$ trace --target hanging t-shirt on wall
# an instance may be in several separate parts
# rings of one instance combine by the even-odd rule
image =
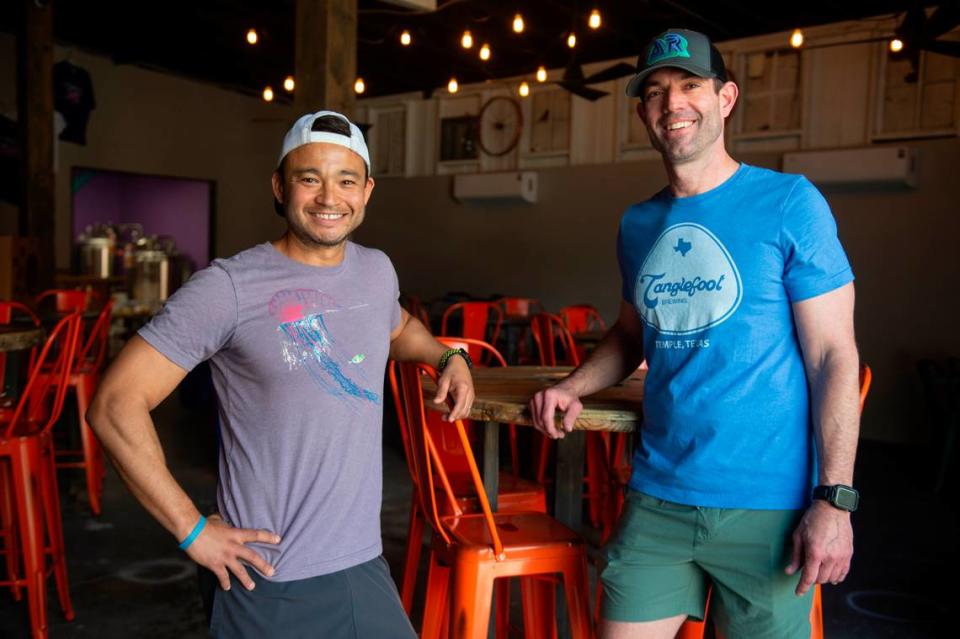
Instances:
[[[53,69],[54,89],[54,109],[62,115],[66,122],[66,126],[60,134],[58,139],[84,145],[86,144],[86,129],[91,111],[96,107],[90,75],[87,71],[64,60],[54,65]]]

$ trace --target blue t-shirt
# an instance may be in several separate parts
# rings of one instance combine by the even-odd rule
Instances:
[[[813,444],[807,380],[790,304],[829,292],[853,280],[852,270],[837,237],[836,225],[825,199],[807,179],[743,164],[724,184],[696,196],[675,199],[667,188],[645,202],[629,207],[621,221],[617,247],[625,300],[634,305],[644,323],[644,350],[649,367],[644,390],[644,422],[629,487],[665,500],[710,508],[795,509],[808,505],[812,478]]]

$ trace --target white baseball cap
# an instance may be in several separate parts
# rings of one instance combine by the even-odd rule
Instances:
[[[284,137],[281,153],[277,165],[279,167],[285,156],[298,147],[311,143],[325,143],[336,144],[347,148],[359,155],[364,160],[368,175],[371,173],[371,167],[368,149],[362,133],[358,127],[342,114],[331,111],[319,111],[315,113],[305,115],[298,119]],[[314,131],[313,126],[316,119],[325,116],[333,116],[341,119],[349,125],[350,136],[324,131]]]

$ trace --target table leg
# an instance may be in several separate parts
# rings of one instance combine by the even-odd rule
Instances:
[[[500,424],[496,422],[485,422],[484,435],[483,480],[485,490],[492,511],[497,513],[497,504],[499,473],[499,430]]]
[[[556,519],[573,530],[579,532],[581,528],[586,433],[582,431],[573,431],[557,442],[557,465],[555,501],[554,511]],[[564,593],[562,587],[556,590],[556,610],[558,639],[569,639],[571,635]]]
[[[580,531],[582,509],[584,465],[585,461],[585,431],[573,431],[557,442],[557,463],[555,493],[555,518],[576,532]]]

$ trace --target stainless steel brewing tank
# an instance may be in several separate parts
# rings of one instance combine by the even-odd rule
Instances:
[[[108,278],[114,274],[115,244],[112,237],[87,237],[78,244],[79,269],[82,274],[103,278]]]
[[[163,250],[148,248],[137,250],[134,255],[132,292],[133,299],[138,303],[155,309],[160,307],[167,298],[170,291],[170,263],[169,258]]]

